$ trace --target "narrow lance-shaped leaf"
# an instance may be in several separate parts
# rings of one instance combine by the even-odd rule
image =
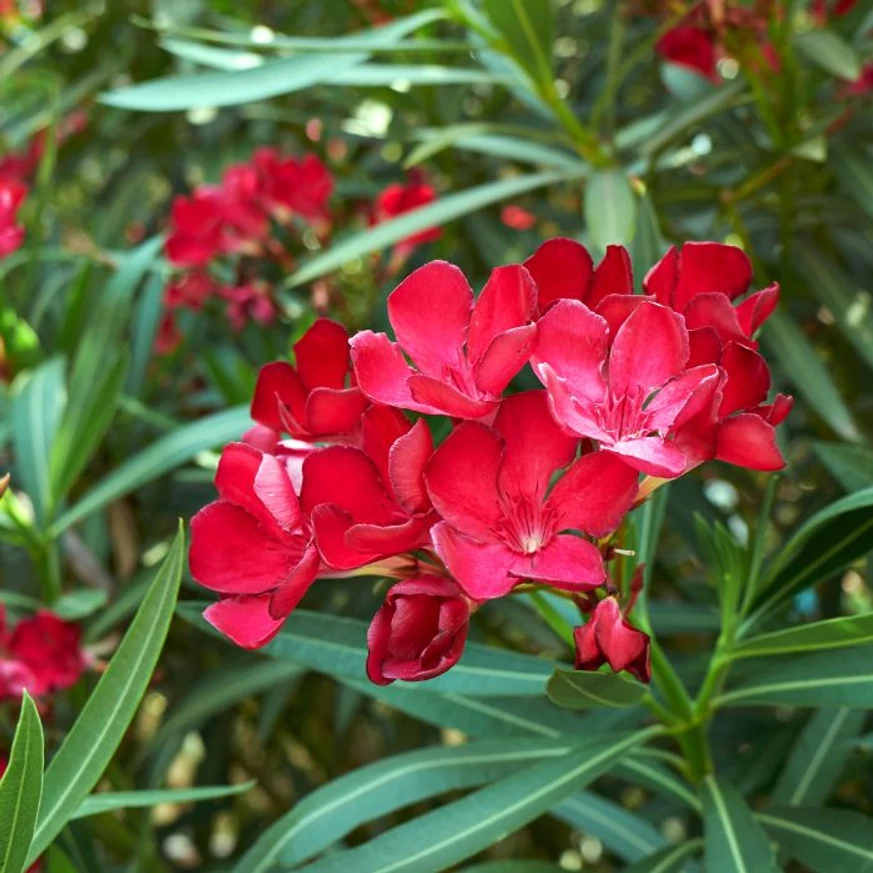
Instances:
[[[21,713],[13,741],[7,768],[0,782],[0,873],[23,873],[36,824],[42,794],[44,747],[42,728],[35,704],[26,691],[22,701]]]
[[[46,771],[44,795],[29,861],[35,860],[61,831],[99,780],[121,741],[135,715],[159,657],[171,621],[180,583],[184,558],[184,536],[181,529],[127,632],[104,673]]]
[[[826,72],[850,82],[857,80],[861,73],[861,62],[853,48],[835,32],[822,28],[818,28],[795,36],[795,45],[800,52]]]
[[[603,170],[593,174],[586,185],[584,208],[586,227],[591,238],[598,248],[603,251],[611,244],[628,245],[633,238],[636,218],[636,204],[627,176],[620,170]]]
[[[647,692],[646,686],[636,681],[625,678],[620,674],[585,671],[574,671],[557,669],[550,678],[547,688],[547,693],[551,701],[559,706],[571,709],[583,709],[601,707],[627,707],[640,703]]]
[[[511,55],[529,74],[533,79],[541,84],[550,81],[552,66],[551,55],[554,42],[554,17],[553,0],[485,0],[484,8],[492,24],[504,39]]]
[[[699,852],[703,844],[699,838],[685,841],[679,845],[666,848],[624,869],[621,873],[679,873],[686,869],[685,865],[688,858]]]
[[[864,446],[832,442],[814,442],[813,450],[825,467],[846,491],[853,492],[873,487],[873,451]]]
[[[873,643],[873,612],[860,615],[837,618],[792,627],[740,641],[731,649],[731,656],[736,658],[772,656],[796,652],[811,652],[862,645],[866,643]]]

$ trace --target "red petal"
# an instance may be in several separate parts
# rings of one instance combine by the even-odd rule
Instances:
[[[433,261],[418,269],[405,279],[388,297],[389,318],[399,344],[423,373],[439,378],[445,367],[457,368],[461,365],[473,303],[473,293],[461,269],[444,261]]]
[[[682,474],[687,466],[687,460],[682,450],[672,443],[655,436],[621,441],[605,448],[620,455],[629,465],[646,474],[663,478],[674,478]]]
[[[544,499],[554,472],[568,465],[574,458],[578,442],[576,437],[565,434],[555,422],[550,411],[546,391],[534,390],[513,395],[503,401],[493,426],[504,439],[504,457],[499,474],[500,490],[510,498],[528,497],[537,503]]]
[[[497,476],[503,456],[503,443],[494,431],[480,424],[469,422],[457,427],[436,451],[425,469],[425,480],[430,497],[437,512],[453,526],[479,539],[490,541],[495,537],[494,530],[501,524],[502,516],[497,488]]]
[[[548,498],[548,508],[556,513],[555,530],[575,529],[596,537],[604,536],[617,528],[632,505],[638,493],[638,472],[615,455],[605,452],[595,452],[581,457],[572,464],[554,487]]]
[[[619,329],[633,312],[641,305],[651,299],[641,295],[612,294],[603,298],[597,307],[596,313],[605,319],[608,325],[610,337],[615,337]]]
[[[437,520],[436,513],[431,513],[427,518],[411,518],[401,523],[382,526],[367,524],[357,524],[348,529],[345,535],[346,546],[365,557],[364,563],[414,550],[429,544],[428,530]]]
[[[538,368],[539,376],[547,390],[550,411],[555,421],[568,433],[600,440],[609,440],[610,436],[602,430],[595,413],[595,404],[587,398],[574,397],[567,382],[557,377],[552,369],[545,363]]]
[[[318,318],[297,342],[294,346],[295,359],[297,371],[307,388],[322,387],[338,389],[345,387],[346,379],[350,369],[349,338],[345,328],[338,323],[326,318]]]
[[[781,424],[792,410],[794,403],[794,398],[780,393],[776,395],[772,404],[767,407],[762,407],[767,411],[766,418],[768,422],[774,426]]]
[[[385,334],[368,331],[360,331],[350,341],[352,359],[357,383],[361,391],[372,401],[402,408],[425,412],[435,412],[431,408],[418,403],[413,399],[409,386],[409,378],[414,372],[405,360],[399,345],[391,342]]]
[[[597,587],[605,581],[606,575],[601,554],[591,542],[572,535],[556,535],[540,550],[525,558],[522,564],[516,562],[511,571],[513,575],[549,583],[558,588],[575,591],[586,591]]]
[[[713,397],[721,382],[722,373],[713,363],[691,369],[671,380],[658,392],[645,409],[645,429],[666,434],[676,427],[712,405]]]
[[[608,340],[608,329],[605,320],[577,301],[563,300],[556,303],[538,322],[536,346],[532,358],[533,367],[543,382],[543,376],[540,370],[541,364],[547,364],[558,377],[566,381],[573,396],[584,395],[600,401],[605,395],[605,384],[602,373],[607,354]]]
[[[508,575],[508,569],[518,556],[500,543],[480,543],[456,531],[445,522],[440,522],[430,532],[435,551],[468,596],[475,600],[482,601],[503,596],[522,580]]]
[[[689,356],[686,366],[692,368],[706,364],[718,364],[721,358],[723,343],[714,327],[705,327],[689,331]]]
[[[524,266],[533,278],[537,286],[539,309],[542,313],[556,301],[565,297],[581,301],[585,299],[594,270],[592,258],[584,246],[573,240],[565,238],[554,238],[543,243],[532,256],[524,262]]]
[[[305,419],[308,431],[312,437],[337,436],[349,435],[357,431],[362,415],[370,403],[358,388],[339,389],[325,388],[315,388],[307,397]]]
[[[489,346],[487,351],[478,364],[475,371],[476,384],[480,391],[487,394],[500,395],[512,379],[528,361],[534,346],[536,337],[536,325],[530,324],[512,329],[496,336]]]
[[[688,336],[681,317],[666,307],[647,300],[637,308],[624,323],[614,338],[609,359],[609,378],[610,390],[615,396],[630,395],[640,397],[642,402],[650,392],[681,372],[688,357]]]
[[[617,245],[608,245],[604,257],[596,269],[589,293],[584,301],[590,308],[595,309],[604,298],[609,295],[634,295],[632,266],[629,254],[623,246]]]
[[[255,492],[255,481],[265,454],[242,443],[231,443],[223,449],[215,478],[215,484],[220,497],[226,501],[242,508],[251,515],[275,537],[282,538],[283,528]],[[299,511],[292,518],[292,526],[298,523],[300,518]]]
[[[388,486],[390,481],[389,470],[389,454],[395,442],[410,431],[411,425],[402,412],[392,407],[376,405],[369,408],[363,416],[362,425],[362,448],[364,452],[376,466],[384,486]]]
[[[671,246],[658,262],[651,268],[643,279],[642,285],[646,294],[654,295],[658,302],[672,307],[674,299],[674,292],[677,280],[679,255],[675,246]]]
[[[714,328],[722,342],[736,341],[747,342],[747,337],[740,326],[737,316],[737,312],[726,295],[719,292],[705,292],[697,295],[689,303],[684,312],[686,326],[689,331],[702,328],[710,327]]]
[[[269,613],[270,595],[230,597],[223,599],[209,606],[204,613],[204,618],[214,627],[238,645],[247,649],[256,649],[265,645],[274,638],[281,628],[285,619],[274,620]]]
[[[297,421],[305,421],[305,404],[307,392],[296,370],[287,362],[277,361],[262,367],[259,373],[251,405],[251,418],[260,424],[278,431],[285,431],[285,425],[280,414],[280,406],[287,406]]]
[[[269,612],[271,617],[278,620],[282,620],[288,616],[298,604],[315,580],[320,566],[320,555],[314,544],[310,543],[307,547],[299,563],[293,572],[272,594],[269,605]]]
[[[766,362],[760,354],[744,346],[734,343],[726,345],[722,359],[722,367],[727,375],[723,390],[723,397],[719,410],[719,416],[723,418],[735,411],[751,409],[759,405],[766,399],[770,385],[770,374]]]
[[[419,420],[406,435],[399,438],[391,448],[388,459],[388,477],[396,500],[403,510],[411,514],[417,514],[427,511],[431,504],[426,488],[424,474],[426,466],[433,453],[433,443],[431,433],[424,420]]]
[[[536,304],[536,287],[529,273],[520,264],[495,268],[473,308],[467,341],[467,359],[474,368],[478,366],[498,335],[530,323]]]
[[[324,562],[331,567],[341,570],[354,569],[369,563],[371,557],[347,546],[345,539],[346,534],[355,523],[350,514],[334,505],[322,504],[315,507],[311,515],[311,522],[316,544]]]
[[[746,336],[752,337],[758,329],[769,317],[775,309],[779,301],[780,288],[778,283],[774,283],[766,288],[753,294],[738,306],[736,312],[739,323]]]
[[[416,408],[435,414],[447,415],[454,418],[477,419],[487,416],[495,411],[499,403],[499,399],[474,398],[455,389],[450,383],[420,374],[413,374],[409,379],[409,387],[417,406],[408,408]]]
[[[347,446],[329,446],[310,454],[303,462],[303,480],[300,502],[307,512],[322,504],[333,504],[349,514],[355,522],[364,523],[387,524],[392,520],[393,508],[374,463],[359,449]]]
[[[678,278],[673,303],[675,309],[681,313],[697,294],[709,292],[720,292],[733,299],[747,291],[752,278],[752,267],[748,257],[742,249],[734,246],[712,242],[687,242],[681,248],[678,267]]]
[[[273,589],[292,573],[303,553],[304,541],[298,538],[275,539],[269,536],[252,515],[239,507],[219,500],[203,508],[193,518],[191,524],[192,541],[189,556],[189,563],[192,575],[202,586],[224,593],[258,594]]]
[[[720,426],[718,432],[716,458],[722,461],[755,470],[764,471],[775,471],[783,468],[785,463],[776,441],[774,427],[759,416],[753,413],[745,413],[725,420]]]

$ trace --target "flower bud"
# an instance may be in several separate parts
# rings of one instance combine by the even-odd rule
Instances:
[[[635,628],[622,616],[617,600],[612,596],[599,602],[586,624],[574,630],[574,638],[576,646],[576,670],[596,670],[606,662],[614,672],[627,671],[641,681],[649,683],[651,675],[649,657],[650,640],[647,634]]]

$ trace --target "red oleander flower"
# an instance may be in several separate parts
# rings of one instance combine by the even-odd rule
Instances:
[[[324,561],[333,568],[344,570],[357,568],[377,560],[417,549],[429,544],[429,530],[437,520],[424,484],[424,468],[433,451],[431,434],[425,422],[420,419],[413,427],[398,410],[381,406],[368,409],[363,415],[361,447],[331,446],[311,453],[304,462],[301,503],[311,519],[315,540]]]
[[[523,263],[537,285],[539,311],[544,312],[559,299],[574,299],[584,303],[593,310],[609,295],[630,295],[634,293],[632,268],[629,254],[623,246],[609,245],[603,258],[596,268],[590,254],[584,246],[573,240],[565,238],[553,238],[545,242]]]
[[[721,81],[717,69],[718,48],[715,36],[710,30],[692,25],[684,24],[668,30],[657,42],[655,47],[658,54],[666,60],[690,70],[715,83]]]
[[[203,267],[225,248],[224,224],[225,210],[220,189],[201,185],[191,197],[177,196],[174,200],[171,213],[172,231],[165,244],[165,251],[168,259],[173,265],[181,267]]]
[[[667,307],[644,298],[611,296],[598,314],[576,300],[560,300],[539,320],[537,344],[532,359],[533,368],[547,390],[553,416],[568,432],[595,440],[602,450],[619,455],[637,470],[659,477],[673,478],[685,472],[688,461],[684,452],[670,438],[680,426],[711,404],[721,376],[717,366],[710,364],[687,369],[689,346],[688,335],[682,317]]]
[[[240,164],[229,167],[222,176],[221,189],[224,215],[227,226],[228,246],[235,251],[250,251],[257,253],[260,242],[269,234],[270,228],[269,220],[261,205],[261,180],[256,169],[248,164]]]
[[[715,456],[720,460],[759,470],[775,470],[784,467],[784,460],[776,443],[774,429],[787,415],[794,401],[779,394],[772,405],[764,405],[770,389],[770,373],[766,362],[757,350],[754,334],[772,313],[778,303],[779,287],[776,283],[747,297],[735,307],[734,302],[748,291],[752,277],[751,263],[742,249],[717,243],[687,243],[679,249],[671,248],[646,276],[643,283],[645,292],[684,317],[689,339],[689,367],[717,364],[726,374],[721,396],[713,414],[707,412],[690,425],[688,435],[697,440],[697,447],[690,450],[696,464]]]
[[[19,249],[22,244],[24,237],[24,227],[16,223],[18,211],[27,194],[27,187],[16,179],[0,177],[0,259]]]
[[[863,67],[860,76],[853,82],[842,84],[839,90],[839,94],[842,98],[863,96],[873,90],[873,64],[868,64]]]
[[[642,682],[648,683],[651,677],[650,660],[650,639],[647,634],[635,628],[622,616],[616,597],[608,597],[598,603],[585,625],[574,630],[574,639],[576,648],[575,665],[577,670],[596,670],[606,663],[617,673],[625,670]]]
[[[810,11],[816,23],[820,26],[826,25],[829,19],[841,17],[850,13],[857,4],[857,0],[812,0]]]
[[[308,518],[302,513],[289,466],[283,458],[263,453],[248,445],[236,442],[224,448],[215,478],[219,499],[202,509],[192,520],[189,562],[192,575],[201,585],[219,593],[222,598],[206,610],[203,616],[214,626],[243,648],[257,648],[269,642],[306,592],[319,573],[320,559],[312,538]]]
[[[269,292],[269,287],[264,283],[252,282],[241,286],[221,288],[220,294],[228,301],[227,316],[233,330],[239,333],[251,320],[262,326],[268,326],[275,320],[277,313],[277,308]]]
[[[490,417],[497,409],[504,389],[527,361],[537,332],[532,319],[536,305],[536,286],[525,268],[515,265],[495,269],[475,304],[473,293],[462,271],[445,261],[434,261],[413,272],[388,297],[388,316],[399,342],[393,344],[385,334],[362,331],[350,340],[356,378],[362,392],[374,402],[420,412],[472,419]],[[413,361],[415,369],[405,360],[404,353]]]
[[[458,586],[447,578],[426,575],[406,580],[391,587],[370,626],[367,637],[368,644],[367,675],[376,685],[388,685],[396,680],[421,681],[440,675],[456,664],[460,658],[466,641],[471,605]]]
[[[433,187],[425,182],[419,174],[410,174],[410,179],[406,184],[396,183],[391,184],[378,195],[372,209],[371,223],[375,225],[415,210],[436,200],[436,193]],[[417,246],[440,239],[442,232],[440,227],[434,227],[425,229],[398,242],[395,246],[395,252],[402,258],[408,257]]]
[[[257,422],[276,431],[284,431],[297,439],[313,441],[350,437],[359,432],[361,417],[369,402],[356,386],[351,369],[348,334],[339,323],[323,318],[317,320],[294,346],[295,365],[280,361],[265,365],[259,374],[251,406],[251,416]]]
[[[503,224],[512,229],[520,231],[525,231],[530,229],[537,223],[537,216],[517,204],[508,204],[501,209],[500,217]]]
[[[198,271],[193,271],[178,276],[168,283],[164,291],[164,303],[169,309],[185,308],[195,311],[200,310],[208,299],[217,293],[218,287],[211,277],[206,273]]]
[[[530,391],[511,396],[503,402],[491,428],[477,422],[462,422],[435,452],[425,471],[427,490],[442,521],[431,530],[434,549],[470,598],[484,600],[505,595],[517,584],[528,578],[578,592],[602,585],[605,575],[601,554],[593,543],[568,531],[578,531],[598,538],[616,529],[637,495],[637,473],[613,455],[599,451],[575,458],[579,440],[566,434],[552,419],[544,391]],[[563,469],[563,476],[550,488],[554,475]]]
[[[86,666],[87,661],[81,647],[81,632],[77,625],[62,620],[49,611],[40,611],[33,617],[20,620],[10,632],[5,625],[5,613],[0,605],[0,699],[20,699],[25,688],[34,698],[70,688],[78,681]]]
[[[259,176],[261,195],[266,206],[285,221],[295,213],[311,223],[326,221],[328,214],[327,205],[333,191],[334,181],[332,175],[317,156],[309,154],[298,160],[293,157],[281,158],[275,150],[270,148],[261,148],[256,151],[253,158],[253,165]]]
[[[177,350],[183,339],[183,337],[178,327],[174,314],[171,312],[165,312],[160,319],[154,341],[154,349],[155,353],[161,356],[171,354]]]

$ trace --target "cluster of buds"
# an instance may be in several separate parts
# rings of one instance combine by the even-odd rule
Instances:
[[[329,206],[334,187],[334,178],[319,158],[311,153],[300,158],[283,156],[270,147],[257,149],[250,162],[227,167],[219,184],[197,186],[191,196],[177,196],[173,202],[165,253],[175,272],[164,291],[165,310],[156,343],[158,353],[173,352],[182,339],[175,316],[179,310],[200,311],[210,301],[221,301],[232,329],[239,332],[251,321],[266,327],[276,319],[278,308],[275,292],[276,281],[294,271],[299,256],[309,248],[322,248],[329,242],[334,220]],[[416,175],[406,184],[394,183],[383,191],[368,210],[370,222],[374,225],[430,202],[435,196],[433,189]],[[416,246],[439,237],[439,228],[425,230],[396,244],[389,271],[398,272]],[[321,309],[330,297],[329,287],[322,281],[315,290],[314,301]]]
[[[628,252],[612,245],[598,267],[580,243],[560,238],[547,241],[523,264],[495,268],[477,299],[463,273],[450,263],[434,261],[413,272],[388,297],[388,315],[396,338],[364,330],[350,338],[337,323],[320,319],[295,346],[295,363],[275,362],[262,368],[251,405],[256,428],[223,450],[215,482],[220,497],[193,518],[190,567],[196,581],[221,595],[204,613],[210,623],[242,647],[257,648],[269,642],[317,578],[371,575],[395,578],[370,628],[367,673],[374,683],[431,678],[449,669],[461,656],[471,614],[488,600],[541,586],[575,601],[590,618],[576,634],[580,670],[608,665],[648,680],[648,637],[627,622],[633,596],[622,614],[606,576],[626,514],[663,482],[683,475],[705,461],[717,459],[756,470],[777,470],[784,465],[774,432],[792,406],[781,394],[768,404],[771,374],[753,336],[778,303],[775,285],[747,296],[752,268],[741,249],[714,243],[688,243],[667,253],[642,280],[644,293],[635,295]],[[529,363],[544,388],[509,394],[510,382]],[[450,433],[436,446],[430,425],[439,416]]]

